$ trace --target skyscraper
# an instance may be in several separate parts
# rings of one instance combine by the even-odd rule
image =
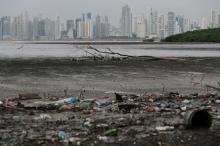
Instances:
[[[75,22],[75,26],[76,32],[75,37],[77,38],[81,38],[82,37],[81,34],[81,21],[83,20],[79,19],[76,19]]]
[[[11,26],[10,17],[8,16],[1,18],[0,23],[0,40],[6,40],[10,38],[10,24]]]
[[[184,32],[191,31],[191,22],[189,18],[184,18]]]
[[[202,18],[201,21],[201,29],[207,29],[208,27],[208,22],[206,18]]]
[[[81,30],[81,38],[90,39],[94,38],[93,37],[93,28],[92,15],[91,13],[87,13],[87,15],[83,14],[83,21],[81,21],[81,28],[80,26]]]
[[[33,19],[33,40],[38,40],[39,38],[38,29],[40,28],[38,26],[40,19],[41,18],[35,17]]]
[[[211,18],[210,27],[212,28],[216,28],[216,13],[213,9],[211,12]]]
[[[31,30],[29,29],[31,29],[30,25],[31,25],[29,18],[28,12],[26,10],[25,15],[24,22],[25,20],[24,25],[24,39],[26,40],[30,40]]]
[[[137,37],[141,38],[145,38],[146,36],[146,20],[143,14],[141,15],[140,15],[136,17],[134,25],[135,25],[134,28],[134,32],[137,36]]]
[[[66,24],[67,31],[72,30],[74,30],[74,20],[68,20],[67,19]]]
[[[101,38],[102,37],[101,34],[102,36],[101,31],[101,18],[98,14],[98,16],[96,16],[95,27],[95,35],[94,33],[95,38]]]
[[[175,19],[176,21],[175,17],[175,13],[173,12],[168,12],[168,21],[167,28],[168,26],[167,31],[168,31],[167,34],[169,36],[174,35],[175,31],[175,21],[176,23]]]
[[[3,22],[0,18],[0,40],[3,40]]]
[[[150,24],[150,34],[153,35],[158,35],[158,15],[157,11],[153,11],[151,8],[149,23],[150,21],[149,26]]]
[[[94,31],[95,35],[94,33],[95,38],[99,38],[97,39],[108,37],[109,35],[110,28],[110,24],[107,16],[106,16],[103,18],[102,18],[98,15],[96,18],[94,29]]]
[[[131,8],[127,7],[129,6],[127,5],[123,7],[122,8],[122,14],[120,22],[121,22],[121,27],[120,25],[121,31],[121,35],[123,36],[132,37],[132,15]]]
[[[60,22],[60,18],[58,15],[55,23],[55,40],[59,40],[61,37],[61,30],[60,26],[61,26]]]
[[[184,30],[184,16],[177,16],[177,20],[180,31],[181,34]]]
[[[165,36],[165,20],[164,15],[161,15],[159,18],[159,36],[162,40]]]
[[[218,16],[218,28],[220,28],[220,13]]]

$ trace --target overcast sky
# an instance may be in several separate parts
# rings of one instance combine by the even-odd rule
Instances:
[[[20,13],[27,11],[29,12],[31,16],[35,16],[41,14],[46,17],[47,16],[52,18],[56,16],[61,16],[63,20],[71,18],[76,19],[74,18],[80,17],[82,13],[87,12],[92,12],[93,16],[97,14],[109,16],[111,21],[115,24],[118,24],[121,13],[121,7],[127,4],[131,7],[134,14],[145,13],[151,8],[161,13],[165,14],[169,11],[173,11],[177,14],[184,15],[189,17],[193,19],[204,17],[208,17],[211,13],[211,9],[213,9],[220,13],[220,0],[0,0],[0,17],[5,15],[14,16]]]

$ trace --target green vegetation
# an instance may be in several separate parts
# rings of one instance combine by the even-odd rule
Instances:
[[[168,37],[161,41],[166,42],[219,42],[220,44],[220,28],[215,28],[217,29],[212,29],[198,30],[184,33],[171,36]]]

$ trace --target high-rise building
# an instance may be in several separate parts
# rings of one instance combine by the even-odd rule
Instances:
[[[24,20],[24,40],[31,40],[32,38],[32,26],[30,25],[32,25],[29,19],[29,15],[27,11],[26,10],[24,17],[25,15]]]
[[[61,37],[61,30],[60,26],[61,28],[60,18],[58,15],[55,23],[55,40],[59,40]]]
[[[150,35],[158,35],[158,12],[157,11],[153,11],[151,8],[149,23],[150,27]]]
[[[134,32],[137,36],[139,38],[145,38],[146,36],[146,20],[143,14],[138,16],[137,16],[134,21],[135,21],[134,24]]]
[[[52,20],[48,18],[47,18],[43,21],[45,21],[45,38],[48,40],[55,40],[55,21]]]
[[[39,27],[38,28],[39,23],[40,19],[41,18],[35,17],[33,19],[33,40],[38,40],[39,39],[39,35],[38,33]]]
[[[218,16],[218,28],[220,28],[220,13]]]
[[[19,15],[15,17],[14,17],[13,21],[11,25],[11,35],[14,39],[19,40],[24,40],[24,23],[23,14]]]
[[[38,24],[38,34],[41,38],[41,36],[45,36],[45,21],[44,20],[40,20]]]
[[[76,28],[75,27],[76,31],[75,37],[77,38],[81,38],[82,37],[81,33],[82,35],[81,29],[82,31],[81,24],[82,20],[81,19],[77,19],[75,20]]]
[[[99,39],[104,38],[109,36],[110,26],[110,24],[107,16],[106,16],[103,18],[102,18],[98,15],[96,18],[94,29],[94,37]]]
[[[129,6],[127,5],[123,7],[122,8],[122,14],[120,22],[121,22],[120,28],[121,30],[121,35],[123,36],[132,37],[132,15],[131,8],[127,7]]]
[[[0,20],[0,40],[3,40],[3,23],[1,19]]]
[[[212,28],[216,28],[216,13],[213,9],[211,12],[211,16],[210,27]]]
[[[168,31],[167,34],[169,36],[174,35],[175,31],[175,22],[176,24],[175,13],[173,12],[168,12],[168,17],[167,28],[168,26],[167,31]]]
[[[184,18],[184,32],[191,31],[191,22],[189,18]]]
[[[200,28],[203,29],[207,29],[208,27],[208,23],[207,19],[203,17],[201,20],[201,24]]]
[[[163,39],[165,36],[165,19],[164,15],[161,15],[159,18],[159,38]]]
[[[97,38],[101,38],[102,37],[101,30],[101,24],[102,26],[101,22],[101,18],[98,14],[98,16],[96,16],[95,24],[95,28],[94,33],[95,31],[94,37]]]
[[[67,29],[66,28],[67,31],[72,30],[74,30],[74,20],[67,20],[66,23],[66,27]]]
[[[10,39],[10,29],[11,23],[10,18],[11,17],[7,16],[0,19],[0,30],[1,28],[0,33],[0,40],[5,40]]]
[[[178,26],[180,27],[179,30],[180,28],[180,32],[181,34],[184,30],[184,16],[177,16],[177,18]]]
[[[92,39],[93,37],[93,26],[92,17],[91,13],[87,13],[87,15],[83,14],[83,21],[80,21],[80,27],[77,27],[81,30],[77,31],[81,33],[80,35],[80,38],[88,39]]]
[[[174,34],[178,34],[181,33],[181,28],[177,17],[176,16],[175,26],[175,30]]]

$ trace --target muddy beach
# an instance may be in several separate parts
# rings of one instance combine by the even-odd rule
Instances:
[[[215,89],[207,87],[207,84],[218,88],[219,75],[220,71],[220,58],[200,58],[171,58],[164,60],[135,60],[113,61],[73,61],[72,58],[32,59],[2,59],[0,62],[1,99],[2,103],[0,107],[1,112],[0,145],[104,145],[132,145],[165,146],[196,146],[200,145],[215,146],[220,146],[219,115],[220,115],[219,106],[219,97],[218,93]],[[208,111],[212,117],[212,123],[209,129],[186,129],[184,123],[184,115],[189,111],[203,109]],[[48,103],[74,96],[78,96],[82,90],[84,99],[73,105],[70,104],[48,107]],[[37,93],[40,99],[21,100],[19,93]],[[115,92],[120,94],[123,98],[123,102],[118,102],[114,94]]]

